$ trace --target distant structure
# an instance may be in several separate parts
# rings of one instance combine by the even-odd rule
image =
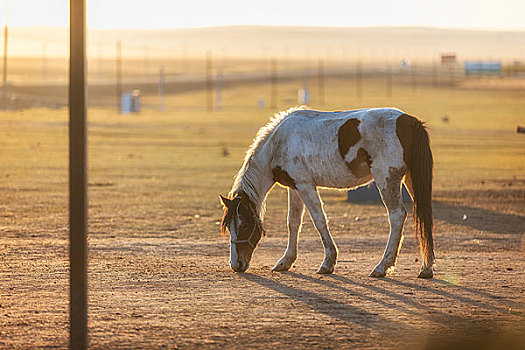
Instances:
[[[514,60],[511,65],[507,65],[507,66],[502,68],[503,70],[508,72],[518,74],[516,73],[521,73],[525,72],[525,62],[523,61],[518,60]]]
[[[305,88],[298,90],[298,103],[302,105],[304,104],[308,104],[309,102],[309,90]]]
[[[499,75],[502,69],[502,65],[500,61],[466,61],[464,64],[464,70],[466,75]]]
[[[442,65],[446,65],[455,64],[457,61],[457,57],[455,53],[447,53],[445,54],[441,54],[441,63]]]
[[[141,90],[135,89],[131,92],[122,93],[120,100],[121,101],[120,108],[120,114],[136,113],[140,113],[140,104]]]

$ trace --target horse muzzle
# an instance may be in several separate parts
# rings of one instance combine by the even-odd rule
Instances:
[[[242,273],[246,271],[249,267],[249,262],[239,261],[241,260],[237,260],[235,261],[231,261],[230,264],[231,269],[236,272]]]

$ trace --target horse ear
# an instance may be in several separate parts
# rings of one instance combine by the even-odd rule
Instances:
[[[221,203],[222,203],[223,207],[227,207],[226,208],[230,206],[232,202],[233,201],[228,198],[221,195],[219,195]]]

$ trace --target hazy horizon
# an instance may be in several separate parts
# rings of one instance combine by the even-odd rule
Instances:
[[[150,28],[127,28],[123,27],[107,28],[88,27],[88,31],[178,31],[206,29],[235,28],[299,28],[324,29],[330,30],[335,29],[349,30],[370,29],[425,29],[445,31],[485,32],[501,32],[506,33],[510,32],[525,33],[525,28],[519,29],[476,28],[456,27],[444,27],[428,25],[374,25],[352,26],[306,25],[284,24],[226,24],[224,25],[207,25],[192,27]],[[49,25],[9,25],[9,29],[21,29],[25,28],[30,29],[58,29],[62,30],[70,28],[68,25],[63,26]]]
[[[208,29],[228,27],[236,27],[240,28],[245,27],[273,27],[298,28],[355,29],[431,29],[449,31],[491,32],[512,32],[525,33],[525,28],[491,28],[451,26],[425,25],[357,25],[353,26],[331,25],[317,25],[283,24],[224,24],[222,25],[206,25],[190,27],[175,27],[149,28],[127,27],[107,27],[101,28],[88,26],[88,30],[99,31],[158,31],[204,29]],[[29,28],[34,29],[38,28],[53,29],[68,29],[68,25],[61,26],[57,25],[9,25],[9,29],[16,28]]]
[[[89,29],[88,42],[88,54],[92,57],[115,57],[115,43],[121,40],[123,57],[179,57],[183,55],[190,57],[203,57],[206,50],[211,50],[220,56],[238,57],[321,58],[329,60],[337,60],[350,58],[398,60],[402,58],[436,60],[441,53],[455,52],[462,59],[486,59],[523,60],[525,53],[525,31],[497,31],[435,28],[428,26],[377,26],[355,27],[301,26],[240,25],[194,28],[150,29]],[[11,56],[45,56],[67,57],[67,27],[25,26],[10,28],[9,52]]]
[[[196,0],[184,3],[161,0],[151,0],[146,3],[142,0],[92,0],[87,3],[87,15],[88,27],[101,29],[130,28],[150,28],[155,29],[212,27],[227,25],[271,25],[357,27],[370,26],[427,26],[435,28],[498,30],[525,30],[523,15],[525,11],[525,2],[518,0],[465,0],[459,2],[455,0],[443,0],[439,2],[422,2],[418,0],[399,0],[395,2],[387,0],[380,0],[368,3],[364,2],[336,0],[325,0],[321,6],[308,4],[301,0],[268,0],[263,4],[234,0],[224,0],[220,2],[204,0]],[[0,22],[7,18],[9,24],[14,26],[40,25],[66,27],[68,22],[68,2],[61,0],[2,0],[0,4]]]

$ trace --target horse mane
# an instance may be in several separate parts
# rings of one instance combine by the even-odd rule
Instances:
[[[257,190],[256,184],[260,182],[260,178],[262,175],[262,171],[261,167],[253,157],[263,146],[276,128],[285,118],[294,112],[308,108],[305,106],[297,106],[277,113],[272,117],[268,123],[259,129],[251,145],[248,149],[245,156],[243,164],[239,171],[235,176],[234,183],[228,197],[232,198],[241,191],[244,192],[255,205],[260,216],[264,216],[264,197],[262,200]]]

